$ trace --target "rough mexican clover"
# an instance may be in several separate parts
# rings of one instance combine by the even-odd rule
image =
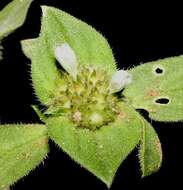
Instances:
[[[161,144],[155,131],[152,127],[135,109],[146,109],[149,113],[149,117],[155,120],[162,121],[177,121],[183,119],[183,112],[182,105],[183,99],[182,64],[183,56],[164,59],[138,66],[127,71],[121,70],[117,70],[114,58],[111,49],[103,36],[90,26],[83,22],[62,11],[55,8],[42,6],[43,14],[40,34],[38,38],[22,41],[22,48],[26,56],[31,59],[32,63],[31,73],[33,86],[37,97],[45,109],[40,109],[39,105],[33,107],[45,125],[19,125],[15,126],[9,125],[0,128],[0,187],[4,187],[12,184],[20,178],[24,176],[44,159],[48,152],[48,138],[52,139],[55,143],[59,145],[70,157],[95,175],[110,187],[116,172],[121,163],[133,149],[137,146],[139,147],[139,157],[142,175],[146,176],[156,171],[160,168],[162,160]],[[19,166],[17,170],[14,169],[14,165]],[[171,80],[173,85],[169,85]]]

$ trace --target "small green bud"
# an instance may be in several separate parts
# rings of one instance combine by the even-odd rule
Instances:
[[[80,111],[76,111],[73,115],[73,120],[78,123],[79,122],[81,121],[82,117],[82,115]]]
[[[89,118],[92,125],[99,125],[103,124],[103,118],[101,114],[95,112],[91,114],[90,118]]]

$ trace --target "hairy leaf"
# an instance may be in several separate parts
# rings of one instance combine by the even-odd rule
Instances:
[[[4,9],[0,11],[0,39],[4,38],[5,37],[11,33],[16,29],[22,25],[23,24],[26,17],[27,12],[30,5],[33,0],[14,0],[8,4]]]
[[[62,11],[55,8],[43,6],[42,9],[43,11],[42,24],[40,36],[37,40],[28,40],[22,41],[22,47],[25,53],[32,61],[32,71],[33,85],[35,89],[37,95],[44,104],[48,104],[51,100],[54,95],[56,89],[59,82],[60,73],[58,73],[56,65],[56,59],[54,51],[55,51],[56,47],[66,43],[71,47],[76,55],[77,60],[79,64],[93,64],[106,69],[109,73],[113,73],[116,69],[115,61],[111,50],[107,42],[102,35],[98,33],[95,29],[85,23]]]
[[[0,128],[0,190],[11,185],[18,180],[29,173],[33,169],[44,159],[48,152],[48,147],[47,128],[43,125],[33,125],[1,125]]]
[[[39,39],[35,39],[22,41],[22,46],[23,50],[26,55],[26,56],[30,58],[32,62],[31,66],[32,80],[34,89],[36,94],[41,101],[43,103],[47,105],[52,99],[55,95],[55,91],[60,83],[60,74],[55,64],[55,59],[51,54],[47,43],[45,39],[41,38],[42,39],[38,38]]]
[[[139,157],[142,173],[142,177],[147,176],[155,172],[160,168],[162,161],[162,155],[161,144],[159,140],[158,136],[152,126],[147,122],[143,119],[143,126],[141,142],[139,150]]]
[[[148,63],[138,66],[128,71],[133,75],[133,80],[131,84],[127,86],[123,93],[127,99],[133,106],[134,108],[139,109],[144,109],[148,111],[151,118],[155,120],[162,121],[177,121],[183,119],[183,82],[182,78],[183,72],[183,56],[168,58]]]
[[[135,111],[124,105],[124,112],[122,112],[116,122],[112,123],[97,130],[93,131],[83,128],[79,128],[74,124],[64,117],[53,117],[49,118],[46,122],[48,126],[48,132],[50,137],[67,153],[77,162],[87,169],[99,178],[110,187],[115,174],[118,168],[121,163],[134,148],[138,143],[140,139],[141,135],[141,120]]]
[[[46,38],[50,48],[50,51],[52,51],[59,45],[64,43],[68,43],[73,49],[76,54],[79,64],[96,64],[103,67],[107,68],[112,73],[115,71],[116,67],[113,55],[111,49],[108,44],[104,37],[100,34],[93,28],[87,24],[77,19],[65,12],[52,7],[42,6],[43,13],[41,33],[41,37]]]

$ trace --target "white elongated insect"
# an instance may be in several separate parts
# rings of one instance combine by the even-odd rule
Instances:
[[[68,43],[65,43],[61,44],[62,45],[56,47],[54,51],[55,57],[57,60],[66,71],[75,79],[76,79],[78,70],[77,69],[78,65],[76,56],[73,50],[69,45]]]
[[[120,70],[116,72],[115,72],[111,79],[109,87],[110,91],[110,93],[115,93],[120,91],[126,86],[132,82],[132,75],[126,71],[124,70]]]

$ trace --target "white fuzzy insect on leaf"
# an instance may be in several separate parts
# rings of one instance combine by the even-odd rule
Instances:
[[[56,47],[54,52],[55,56],[55,57],[57,60],[66,71],[75,79],[76,79],[77,73],[77,67],[78,65],[76,56],[73,50],[69,45],[70,44],[64,43],[62,44],[61,45]]]
[[[110,82],[110,93],[115,93],[121,91],[124,87],[132,82],[132,75],[126,71],[124,70],[120,70],[116,72],[115,72]]]

